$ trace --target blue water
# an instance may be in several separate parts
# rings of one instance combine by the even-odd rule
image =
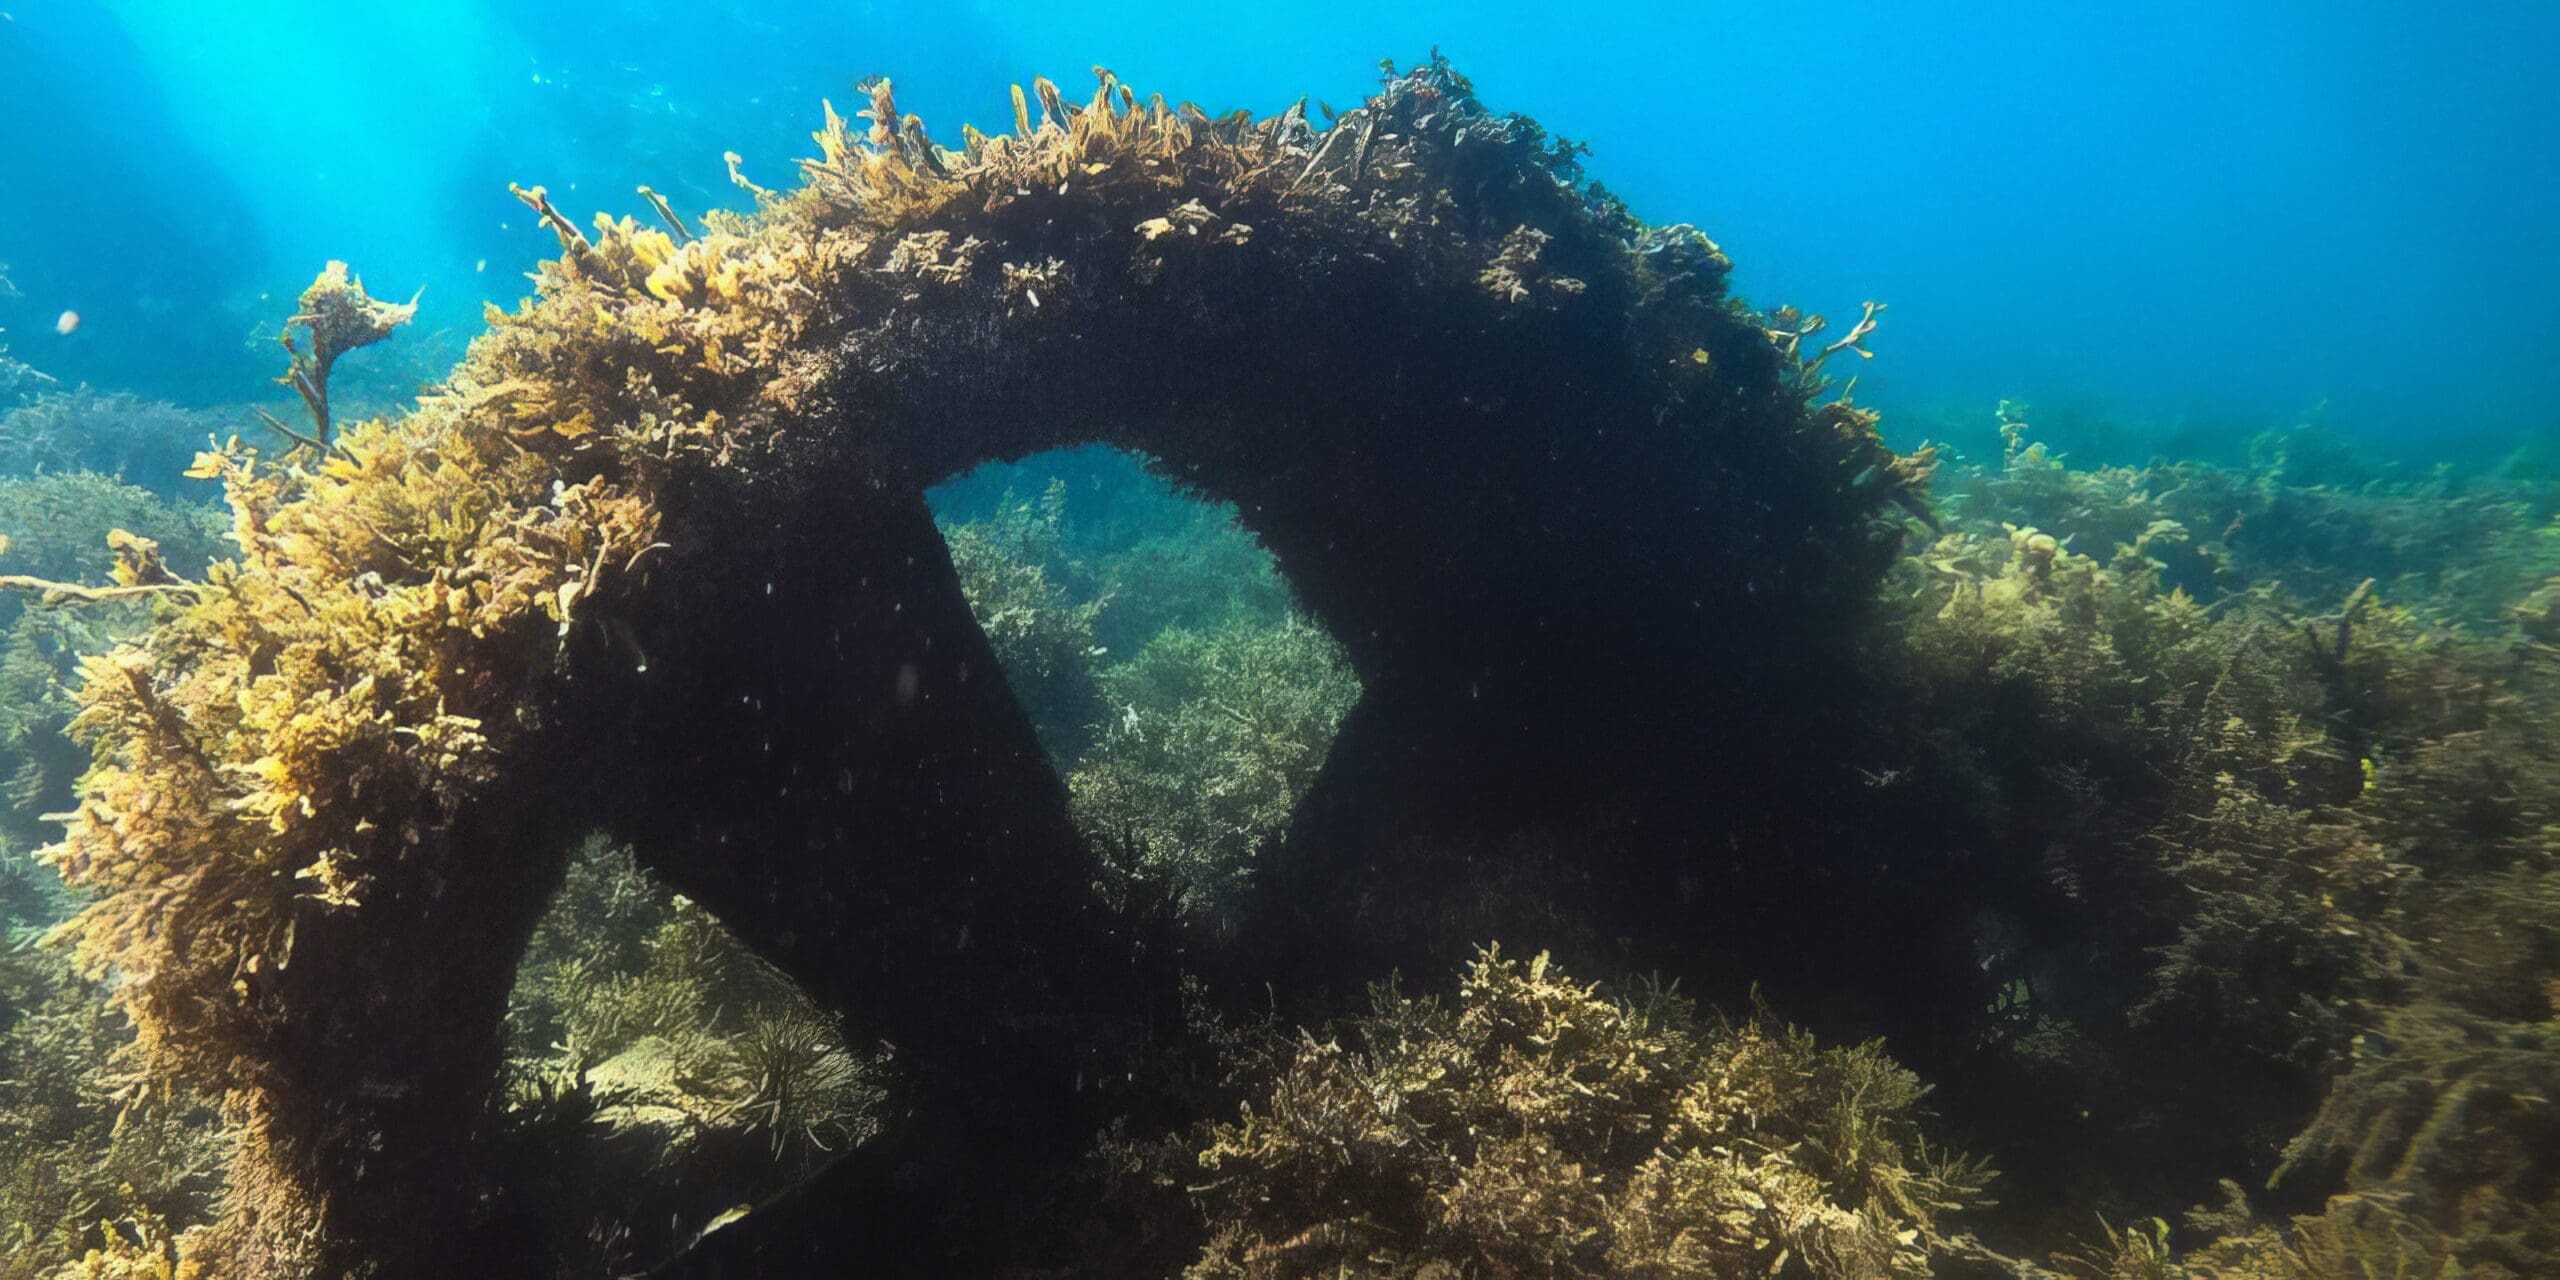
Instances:
[[[631,187],[647,181],[690,209],[732,200],[720,152],[736,149],[767,185],[787,185],[822,95],[847,104],[854,79],[883,71],[942,137],[1007,115],[1006,83],[1044,72],[1073,88],[1096,61],[1167,97],[1271,110],[1303,93],[1346,106],[1374,82],[1376,63],[1445,49],[1491,101],[1593,145],[1590,170],[1650,220],[1697,222],[1731,252],[1746,296],[1839,314],[1872,297],[1892,305],[1859,391],[1908,438],[2018,396],[2046,414],[2165,432],[2247,431],[2312,418],[2395,444],[2558,434],[2560,286],[2560,4],[2496,0],[2453,8],[2383,3],[1508,4],[1280,5],[817,3],[205,3],[200,0],[12,0],[0,28],[0,256],[21,295],[0,305],[15,355],[60,377],[207,405],[266,394],[277,356],[266,336],[321,261],[346,258],[384,295],[426,289],[419,332],[454,348],[552,245],[504,191],[508,180],[546,183],[567,208],[641,212]],[[65,309],[84,319],[67,339],[51,331]]]

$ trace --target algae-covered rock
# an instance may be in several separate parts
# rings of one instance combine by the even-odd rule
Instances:
[[[324,428],[327,450],[214,447],[192,469],[226,485],[237,547],[143,643],[89,660],[74,730],[95,754],[56,866],[97,899],[61,933],[93,972],[115,971],[151,1069],[230,1092],[245,1123],[233,1200],[245,1265],[263,1274],[442,1272],[500,1246],[475,1122],[491,1105],[513,963],[578,837],[611,827],[829,1010],[897,1045],[909,1069],[905,1113],[872,1159],[898,1165],[862,1220],[763,1212],[715,1241],[862,1228],[890,1253],[940,1239],[998,1255],[1036,1247],[1029,1235],[979,1229],[1071,1157],[1116,1099],[1079,1081],[1125,1079],[1170,971],[1089,909],[1093,873],[1056,779],[969,615],[920,490],[979,461],[1094,440],[1150,453],[1179,482],[1233,501],[1361,677],[1369,710],[1326,773],[1384,784],[1369,797],[1429,797],[1426,827],[1497,797],[1543,809],[1595,805],[1646,770],[1650,730],[1732,757],[1731,785],[1750,787],[1748,741],[1842,662],[1922,467],[1884,449],[1865,410],[1826,400],[1809,322],[1770,326],[1726,297],[1724,256],[1690,227],[1648,228],[1581,179],[1576,155],[1437,64],[1390,77],[1373,99],[1320,130],[1300,107],[1264,119],[1143,100],[1107,72],[1082,103],[1039,80],[1007,134],[938,147],[878,82],[862,129],[829,111],[800,187],[669,232],[606,216],[581,230],[537,188],[523,193],[561,243],[529,302],[498,311],[462,366],[404,417]],[[1319,893],[1287,934],[1300,958],[1366,968],[1378,959]],[[1375,853],[1350,840],[1296,860],[1316,882],[1350,894]],[[313,358],[351,344],[315,305]]]

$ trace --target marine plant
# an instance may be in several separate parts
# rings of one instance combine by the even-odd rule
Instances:
[[[204,519],[88,474],[0,482],[29,599],[0,662],[0,740],[24,841],[77,762],[51,743],[75,661],[91,767],[59,865],[98,897],[64,930],[90,972],[29,952],[0,966],[0,1207],[26,1273],[196,1275],[785,1267],[812,1254],[944,1271],[1107,1258],[1070,1169],[1106,1117],[1141,1135],[1193,1116],[1203,1029],[1248,1001],[1324,1030],[1246,1036],[1236,1118],[1151,1147],[1175,1225],[1131,1234],[1205,1275],[1494,1273],[2539,1276],[2560,1267],[2551,1066],[2560,1059],[2560,533],[2547,476],[2393,472],[2300,430],[2268,438],[2242,466],[2075,467],[2010,407],[1996,463],[1892,457],[1822,375],[1873,331],[1725,301],[1720,256],[1692,232],[1643,228],[1578,178],[1577,159],[1434,64],[1321,130],[1301,110],[1261,121],[1032,87],[1011,135],[936,149],[881,88],[861,134],[832,113],[799,193],[751,188],[758,212],[578,224],[526,189],[564,254],[425,405],[393,421],[332,424],[279,456],[217,443],[195,469],[225,484],[239,560],[214,566]],[[1090,437],[1148,449],[1160,474],[1242,506],[1101,554],[1051,495],[937,532],[919,493],[972,461]],[[1323,1022],[1344,983],[1482,936],[1537,937],[1586,975],[1663,966],[1736,985],[1764,980],[1823,1037],[1483,954],[1449,1003],[1382,992],[1367,1016]],[[1922,1148],[1919,1080],[1865,1038],[1941,1084],[1929,1124],[2013,1171],[1994,1207],[1972,1166]],[[0,903],[22,921],[63,909],[44,879],[0,854]],[[1129,885],[1186,892],[1196,931],[1155,934]],[[1351,296],[1401,307],[1394,334],[1343,321]],[[314,284],[359,317],[385,313],[340,271]],[[1555,425],[1635,423],[1604,450]]]
[[[1488,947],[1466,969],[1453,1002],[1377,991],[1372,1012],[1324,1031],[1270,1036],[1256,1082],[1235,1120],[1206,1126],[1178,1171],[1213,1235],[1185,1277],[1529,1275],[1590,1277],[1640,1275],[1860,1277],[1927,1276],[1952,1252],[1959,1217],[1986,1202],[1987,1166],[1932,1147],[1921,1132],[1923,1085],[1871,1043],[1836,1049],[1768,1018],[1702,1020],[1684,1000],[1659,989],[1621,998],[1563,976],[1543,954],[1525,962]]]
[[[1207,634],[1174,627],[1157,635],[1135,656],[1102,672],[1100,694],[1109,713],[1093,746],[1067,778],[1077,817],[1086,830],[1135,852],[1139,866],[1170,881],[1196,919],[1214,924],[1239,909],[1255,856],[1285,825],[1319,772],[1342,718],[1360,695],[1359,683],[1338,645],[1318,627],[1293,617],[1269,626],[1239,619]]]
[[[278,380],[299,394],[313,423],[313,436],[303,437],[270,415],[267,422],[289,438],[326,450],[332,440],[335,426],[330,397],[330,381],[337,360],[349,352],[379,343],[415,318],[416,300],[401,305],[372,299],[343,262],[332,261],[300,296],[298,309],[278,337],[289,356],[287,372]],[[304,332],[298,342],[293,331],[297,326]]]
[[[42,388],[54,384],[54,379],[12,357],[5,343],[0,343],[0,409],[16,404]],[[19,296],[7,273],[7,264],[0,262],[0,301]]]
[[[0,833],[13,847],[34,848],[55,833],[38,815],[61,811],[70,803],[70,785],[85,763],[60,731],[73,714],[71,682],[81,655],[100,652],[149,625],[155,613],[148,592],[119,599],[66,598],[50,586],[112,576],[119,561],[116,539],[137,553],[146,542],[173,572],[197,573],[212,560],[222,520],[211,507],[165,500],[152,492],[91,472],[74,470],[0,479],[0,581],[18,589],[0,592],[0,784],[9,803],[0,809]]]
[[[1947,841],[1969,845],[1979,959],[1992,1004],[1974,1073],[2014,1082],[2000,1111],[1958,1117],[2028,1185],[2125,1223],[2170,1209],[2218,1170],[2276,1208],[2204,1212],[2184,1232],[2115,1226],[2073,1265],[2092,1274],[2310,1276],[2359,1265],[2522,1275],[2548,1269],[2551,1163],[2534,1137],[2560,918],[2546,883],[2560,798],[2560,673],[2511,602],[2548,569],[2537,535],[2510,520],[2500,538],[2447,550],[2343,538],[2314,553],[2340,596],[2304,599],[2265,560],[2201,598],[2174,580],[2185,529],[2114,470],[2085,477],[2016,446],[1996,484],[1956,468],[1951,486],[1984,496],[2026,474],[2123,531],[2103,557],[2032,526],[1983,527],[1998,502],[1958,510],[1959,529],[1915,553],[1902,572],[1878,652],[1926,763],[1876,776],[1879,791],[1924,806]],[[2300,484],[2271,473],[2250,484],[2255,511],[2325,508],[2351,527],[2410,528],[2437,495],[2371,488],[2348,500],[2325,489],[2335,470]],[[2407,554],[2504,562],[2497,574],[2374,574]],[[2202,492],[2232,491],[2231,477],[2180,464]],[[2096,1167],[2082,1153],[2101,1141],[2113,1155]]]
[[[202,503],[175,501],[102,472],[75,469],[0,478],[0,566],[13,575],[75,582],[111,576],[116,561],[109,537],[119,529],[157,543],[162,561],[182,574],[199,574],[215,557],[228,521],[218,508]],[[0,617],[15,619],[25,599],[19,592],[0,595]]]
[[[2240,467],[2164,459],[2145,466],[2074,467],[2033,428],[2022,405],[2003,401],[2000,410],[2004,452],[1998,462],[1952,469],[1939,487],[1941,505],[1952,518],[1980,533],[2002,521],[2040,529],[2103,563],[2121,547],[2139,544],[2170,584],[2205,600],[2241,591],[2280,591],[2298,606],[2317,608],[2344,598],[2363,579],[2372,578],[2387,597],[2450,621],[2494,627],[2500,610],[2560,564],[2546,531],[2560,506],[2560,492],[2544,481],[2441,468],[2413,474],[2363,457],[2353,446],[2307,426],[2258,435]]]
[[[993,519],[944,527],[953,565],[976,621],[992,646],[1015,696],[1054,757],[1063,763],[1081,754],[1103,712],[1102,694],[1095,680],[1097,619],[1105,607],[1101,599],[1070,599],[1069,585],[1054,577],[1066,568],[1057,549],[1063,492],[1054,485],[1038,515],[1026,505],[1005,503]]]
[[[537,1202],[549,1239],[538,1249],[559,1267],[603,1273],[622,1271],[672,1251],[691,1232],[737,1204],[769,1198],[849,1148],[876,1127],[886,1075],[877,1054],[859,1054],[846,1044],[842,1028],[702,911],[651,880],[623,849],[598,841],[582,849],[529,945],[510,1000],[504,1138],[511,1196]]]
[[[106,991],[73,975],[61,955],[13,943],[0,952],[0,1278],[34,1280],[97,1250],[108,1256],[164,1250],[181,1229],[211,1220],[230,1141],[211,1100],[186,1089],[153,1084],[143,1076],[122,1018],[105,1007]]]

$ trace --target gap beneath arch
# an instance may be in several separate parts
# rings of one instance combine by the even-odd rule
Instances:
[[[521,1200],[517,1220],[545,1234],[541,1256],[580,1262],[591,1275],[624,1274],[667,1257],[741,1203],[761,1202],[805,1180],[879,1129],[893,1069],[883,1048],[869,1047],[707,911],[664,885],[623,846],[597,835],[581,842],[520,960],[508,1002],[500,1157],[514,1167],[505,1183]]]

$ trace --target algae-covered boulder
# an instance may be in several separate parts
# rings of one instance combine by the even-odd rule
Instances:
[[[1692,228],[1647,226],[1582,179],[1574,154],[1436,64],[1390,77],[1373,99],[1320,128],[1300,106],[1262,119],[1143,100],[1107,72],[1081,103],[1044,80],[1015,96],[1012,131],[938,146],[878,82],[861,126],[829,112],[794,192],[739,179],[755,212],[576,224],[538,187],[520,192],[562,245],[528,302],[501,312],[444,384],[400,419],[335,424],[324,449],[209,451],[194,470],[226,484],[238,545],[143,642],[89,662],[75,729],[95,754],[56,866],[98,898],[63,934],[93,970],[116,972],[151,1067],[229,1093],[245,1125],[228,1229],[255,1275],[446,1274],[505,1250],[479,1140],[501,1057],[500,1018],[517,957],[576,840],[606,828],[858,1032],[896,1046],[900,1122],[818,1185],[707,1240],[700,1256],[784,1272],[816,1255],[974,1272],[1046,1247],[1021,1210],[1068,1194],[1057,1176],[1124,1098],[1147,1027],[1176,1023],[1171,967],[1102,915],[1064,793],[971,615],[921,491],[978,462],[1089,441],[1145,452],[1174,480],[1235,504],[1312,615],[1341,643],[1365,691],[1306,806],[1323,813],[1270,884],[1287,918],[1257,936],[1310,983],[1377,959],[1375,934],[1341,923],[1383,854],[1364,832],[1509,824],[1709,780],[1744,793],[1835,673],[1924,466],[1886,451],[1868,413],[1822,396],[1821,362],[1865,333],[1822,346],[1817,317],[1752,315],[1725,294],[1726,259]],[[1664,900],[1669,872],[1634,861],[1592,869],[1636,904]]]

